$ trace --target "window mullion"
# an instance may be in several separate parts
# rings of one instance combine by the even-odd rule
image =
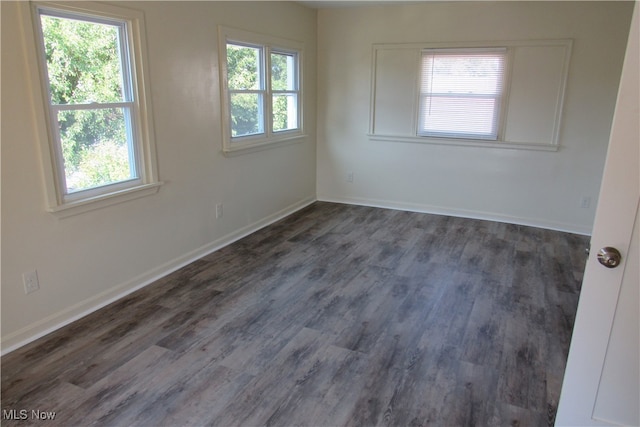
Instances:
[[[231,89],[230,88],[229,93],[234,94],[263,94],[267,91],[263,90],[257,89]]]
[[[133,108],[136,104],[133,102],[117,102],[103,103],[93,102],[95,103],[81,104],[51,104],[51,108],[53,108],[59,111],[82,110],[94,110],[98,109],[121,108]]]
[[[265,65],[264,70],[265,91],[264,104],[266,108],[264,117],[265,129],[267,136],[270,137],[273,135],[273,94],[272,85],[271,66],[272,68],[271,59],[271,48],[268,46],[263,46],[263,52]]]

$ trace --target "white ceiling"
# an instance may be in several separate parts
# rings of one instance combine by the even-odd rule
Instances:
[[[352,7],[365,6],[386,5],[420,3],[427,1],[435,1],[433,0],[326,0],[312,1],[300,0],[296,2],[308,7],[317,9],[322,8],[337,8]]]
[[[478,2],[489,1],[502,1],[507,2],[520,0],[315,0],[297,0],[296,2],[311,8],[317,9],[324,8],[339,8],[364,6],[387,5],[394,5],[420,3],[445,2],[458,1],[474,1]],[[584,1],[594,1],[592,0],[564,0],[567,1],[577,2]],[[535,1],[546,1],[551,2],[559,0],[532,0]],[[619,0],[601,0],[604,1],[621,1]]]

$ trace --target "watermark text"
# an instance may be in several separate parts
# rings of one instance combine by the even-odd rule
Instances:
[[[2,420],[16,420],[20,421],[29,420],[54,420],[56,416],[56,411],[45,411],[37,409],[33,410],[21,409],[2,409]]]

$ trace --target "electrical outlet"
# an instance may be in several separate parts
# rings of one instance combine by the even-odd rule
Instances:
[[[34,270],[23,273],[23,281],[25,293],[28,294],[38,291],[40,289],[38,280],[37,271]]]
[[[581,200],[580,207],[584,209],[590,208],[591,204],[591,198],[587,196],[583,196]]]
[[[218,203],[217,205],[216,203],[216,219],[222,218],[223,214],[223,205],[222,203]]]
[[[349,171],[347,174],[347,182],[353,182],[354,180],[354,175],[352,171]]]

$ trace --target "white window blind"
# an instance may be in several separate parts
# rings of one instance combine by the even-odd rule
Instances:
[[[481,49],[427,49],[422,52],[420,100],[418,128],[418,136],[495,140],[498,138],[499,125],[505,75],[506,48],[483,48]]]

